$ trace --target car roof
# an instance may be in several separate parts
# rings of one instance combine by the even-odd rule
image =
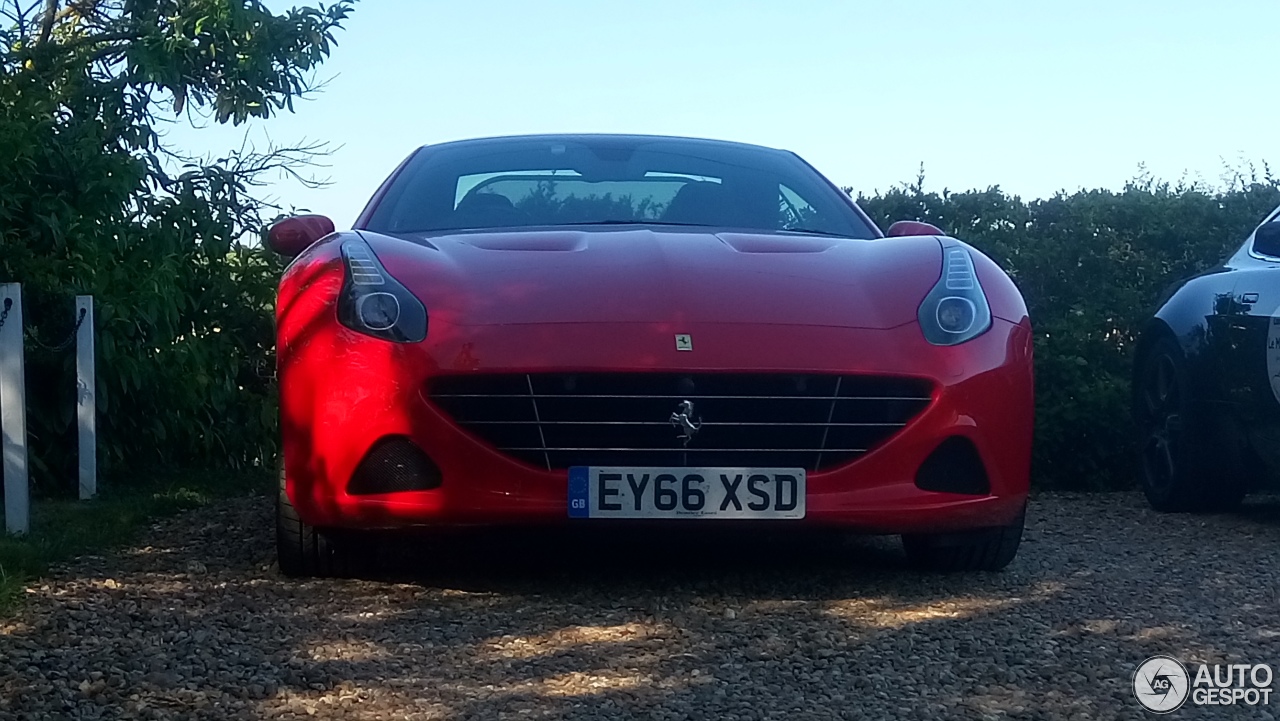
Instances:
[[[790,152],[782,149],[734,141],[690,137],[638,134],[581,133],[577,134],[532,134],[484,137],[427,144],[423,148],[459,147],[469,145],[499,145],[509,143],[522,143],[532,141],[555,142],[553,141],[587,143],[604,141],[625,144],[659,141],[674,142],[688,145],[692,147],[723,148],[736,148],[772,152]]]

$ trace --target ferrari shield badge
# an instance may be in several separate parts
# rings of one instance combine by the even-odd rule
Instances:
[[[1280,403],[1280,308],[1270,319],[1267,343],[1267,370],[1274,396]]]
[[[676,351],[692,351],[693,349],[691,334],[675,334]]]

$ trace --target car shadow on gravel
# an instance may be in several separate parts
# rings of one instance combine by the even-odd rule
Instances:
[[[765,531],[663,528],[615,530],[598,528],[580,531],[536,529],[473,530],[443,534],[394,535],[387,538],[376,562],[363,570],[362,577],[465,592],[570,595],[585,593],[669,593],[714,588],[719,592],[762,598],[843,599],[859,592],[880,592],[900,586],[903,575],[932,579],[950,592],[982,589],[999,584],[1000,574],[954,574],[946,576],[916,572],[908,563],[897,537],[852,535],[845,533],[769,529]]]

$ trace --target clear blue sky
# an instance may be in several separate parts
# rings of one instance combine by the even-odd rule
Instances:
[[[1224,160],[1280,160],[1280,65],[1271,35],[1280,25],[1280,3],[1275,0],[789,0],[653,0],[625,3],[602,0],[363,0],[319,76],[329,81],[323,92],[296,106],[297,113],[247,127],[251,141],[327,140],[341,147],[318,172],[334,183],[314,191],[283,180],[268,191],[283,203],[325,213],[348,228],[369,196],[399,161],[419,145],[461,138],[539,132],[637,132],[722,138],[795,150],[836,182],[870,192],[913,179],[923,161],[927,188],[957,190],[996,185],[1025,196],[1047,196],[1060,189],[1119,187],[1144,163],[1157,177],[1220,180]],[[240,143],[247,128],[174,129],[170,141],[190,151],[217,153]]]

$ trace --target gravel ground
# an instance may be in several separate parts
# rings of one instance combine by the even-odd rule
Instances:
[[[142,545],[103,557],[82,558],[28,591],[28,602],[0,626],[0,718],[626,719],[991,718],[1060,719],[1141,718],[1129,684],[1138,662],[1163,652],[1188,662],[1280,664],[1280,500],[1264,498],[1236,514],[1195,517],[1154,515],[1135,494],[1047,495],[1033,499],[1023,550],[1003,574],[928,575],[911,572],[890,539],[836,539],[831,537],[690,535],[583,537],[516,534],[423,539],[402,545],[369,580],[298,582],[282,578],[273,570],[272,504],[261,497],[228,502],[154,526]],[[1174,718],[1273,718],[1280,713],[1280,698],[1267,707],[1183,707]]]

